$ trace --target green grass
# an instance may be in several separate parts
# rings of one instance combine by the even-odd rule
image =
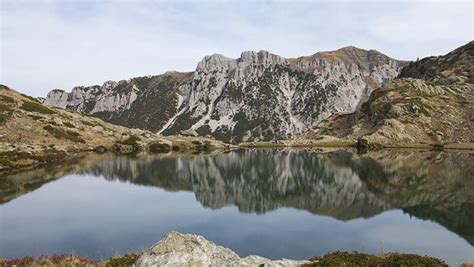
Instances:
[[[64,139],[80,143],[84,143],[86,142],[82,139],[80,134],[76,132],[69,130],[51,126],[52,125],[46,125],[46,126],[42,128],[47,131],[53,136],[59,139]]]
[[[44,114],[54,114],[55,112],[49,108],[39,103],[29,101],[25,101],[20,108],[24,110],[32,112],[36,112]]]

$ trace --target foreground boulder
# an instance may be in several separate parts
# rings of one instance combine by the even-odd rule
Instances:
[[[309,263],[309,261],[295,260],[289,260],[285,259],[273,261],[269,259],[258,256],[249,256],[241,259],[236,253],[229,249],[219,246],[212,242],[207,240],[202,236],[190,234],[183,234],[173,231],[166,234],[164,238],[142,254],[139,259],[135,262],[134,267],[157,266],[298,266]]]

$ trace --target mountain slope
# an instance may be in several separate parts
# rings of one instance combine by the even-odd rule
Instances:
[[[70,94],[60,90],[52,90],[45,99],[44,104],[62,107],[101,118],[110,122],[130,127],[137,127],[169,135],[192,129],[203,135],[211,135],[221,140],[234,142],[260,140],[268,140],[274,138],[289,138],[300,135],[325,118],[337,112],[352,112],[373,90],[397,76],[405,62],[392,59],[374,50],[365,50],[353,47],[346,47],[336,51],[316,53],[312,56],[288,59],[264,51],[256,52],[243,52],[238,59],[232,59],[216,54],[203,58],[192,73],[169,72],[162,75],[134,78],[127,81],[107,82],[101,86],[75,87]]]
[[[164,137],[146,130],[132,129],[108,123],[96,118],[81,115],[76,112],[55,107],[49,107],[40,103],[34,98],[21,94],[16,91],[0,84],[0,171],[16,168],[31,166],[43,163],[62,160],[79,152],[95,150],[100,147],[101,151],[109,149],[120,152],[130,152],[130,150],[147,149],[153,146],[151,150],[169,150],[192,149],[197,150],[228,147],[227,145],[215,140],[196,137],[178,137],[174,136]]]
[[[355,112],[335,115],[322,122],[316,130],[316,135],[329,135],[354,140],[362,137],[366,142],[391,146],[397,146],[413,144],[438,144],[461,143],[474,143],[474,137],[474,42],[470,42],[446,55],[437,57],[430,57],[411,63],[402,70],[399,78],[390,83],[383,86],[372,93],[368,101]]]

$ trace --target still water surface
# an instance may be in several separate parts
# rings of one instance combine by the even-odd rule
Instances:
[[[170,230],[199,234],[244,256],[256,254],[275,259],[284,257],[302,259],[336,250],[359,251],[377,254],[392,251],[416,253],[444,258],[451,266],[474,258],[474,155],[463,153],[398,151],[382,151],[359,155],[345,151],[324,153],[313,150],[244,150],[208,155],[147,154],[133,156],[91,155],[69,162],[12,175],[3,175],[0,180],[0,256],[9,257],[58,253],[69,253],[101,259],[114,255],[146,249]]]

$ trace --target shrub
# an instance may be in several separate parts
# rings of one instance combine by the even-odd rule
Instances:
[[[0,103],[0,125],[4,125],[8,119],[12,116],[13,112],[13,111],[9,105],[7,105]]]
[[[29,101],[25,101],[20,108],[27,111],[36,112],[44,114],[51,114],[55,113],[54,111],[47,107],[39,103],[37,103]]]
[[[53,136],[59,139],[65,139],[70,140],[74,142],[84,143],[86,142],[82,139],[80,134],[76,132],[51,126],[52,125],[46,125],[46,126],[42,128],[47,131]]]
[[[128,145],[132,146],[134,150],[139,150],[140,148],[140,144],[138,142],[142,140],[139,137],[131,135],[131,136],[123,141],[118,142],[118,143],[126,145]]]
[[[154,152],[169,152],[171,149],[170,145],[162,143],[153,143],[149,145],[149,151]]]
[[[35,120],[39,120],[44,118],[43,117],[35,115],[31,115],[33,114],[29,115],[28,116]]]
[[[8,96],[2,95],[0,95],[0,101],[4,102],[13,103],[15,102],[14,99]]]
[[[6,122],[10,117],[10,116],[6,114],[1,114],[0,112],[0,125],[4,125]]]
[[[105,263],[106,266],[114,267],[131,266],[134,264],[139,257],[141,255],[133,253],[131,254],[126,254],[122,256],[114,257],[109,258]]]
[[[25,94],[21,94],[22,96],[27,98],[32,101],[39,103],[41,102],[37,99],[33,97],[29,96]]]
[[[86,125],[89,126],[93,127],[97,125],[98,124],[94,123],[88,121],[82,120],[81,122]]]
[[[345,252],[337,251],[326,254],[321,257],[316,257],[309,259],[312,263],[302,265],[308,267],[344,266],[427,266],[437,266],[441,267],[447,266],[445,262],[439,259],[427,256],[420,256],[415,254],[411,254],[389,253],[381,256],[355,252]]]
[[[63,125],[70,128],[76,128],[74,125],[68,122],[63,122]]]

